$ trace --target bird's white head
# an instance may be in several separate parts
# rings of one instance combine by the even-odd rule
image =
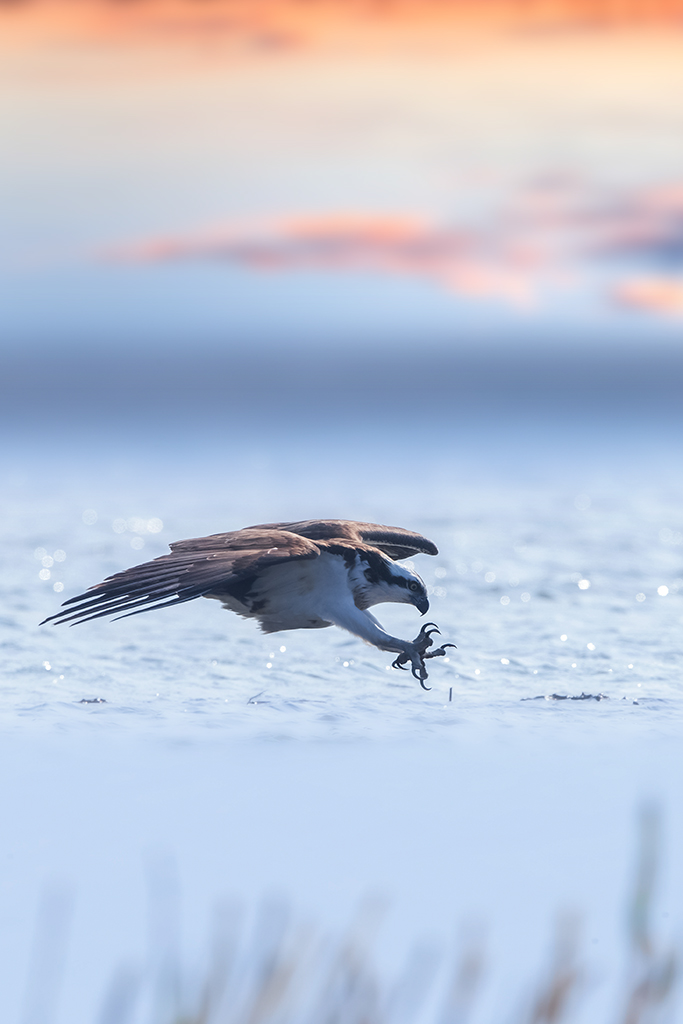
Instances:
[[[415,605],[423,616],[429,610],[429,604],[426,587],[422,579],[411,569],[392,560],[378,552],[364,552],[351,574],[355,602],[358,607],[364,609],[380,603],[409,603]]]

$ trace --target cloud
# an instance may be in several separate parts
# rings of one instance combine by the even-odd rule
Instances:
[[[304,270],[365,272],[406,275],[433,281],[454,292],[474,297],[502,299],[513,304],[524,305],[533,301],[537,278],[545,264],[540,248],[521,239],[433,223],[416,216],[336,213],[327,215],[292,217],[225,228],[191,236],[159,238],[113,251],[110,256],[128,261],[143,262],[202,260],[231,263],[260,271]]]
[[[683,314],[683,278],[642,278],[623,281],[613,289],[612,296],[616,304],[625,308],[645,312],[652,312],[670,315],[678,315]]]
[[[117,3],[106,0],[6,0],[0,3],[0,15],[7,29],[33,38],[82,40],[126,44],[173,38],[186,43],[199,39],[229,41],[254,49],[276,50],[301,46],[342,45],[354,48],[369,45],[376,49],[396,45],[442,42],[447,37],[460,36],[464,27],[481,31],[594,28],[650,23],[678,24],[683,13],[683,0],[580,0],[556,0],[552,3],[531,3],[527,0],[500,0],[484,3],[479,0],[385,0],[381,3],[322,0],[310,4],[295,0],[214,0],[210,3],[199,3],[194,0],[129,0]]]
[[[666,185],[631,193],[593,215],[592,222],[596,247],[605,254],[615,256],[633,256],[665,264],[683,264],[683,183],[674,182]]]
[[[11,40],[93,42],[120,46],[177,43],[184,47],[198,42],[232,44],[240,48],[269,51],[295,48],[307,44],[316,33],[317,17],[313,17],[308,27],[305,18],[294,16],[299,5],[291,0],[271,0],[259,5],[250,0],[214,0],[210,3],[198,3],[194,0],[130,0],[113,4],[110,0],[10,0],[0,1],[0,24]]]
[[[606,300],[623,308],[658,313],[679,312],[682,279],[665,271],[683,265],[683,183],[674,183],[614,195],[567,177],[553,176],[533,182],[482,213],[478,223],[438,222],[418,215],[339,212],[314,215],[298,215],[228,224],[207,231],[151,239],[109,251],[109,258],[135,262],[205,261],[230,263],[260,272],[293,271],[359,272],[403,275],[430,281],[454,293],[476,299],[499,300],[521,307],[536,305],[544,289],[597,281]],[[633,270],[625,276],[625,263]]]

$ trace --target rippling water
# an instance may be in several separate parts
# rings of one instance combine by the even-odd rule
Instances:
[[[574,468],[568,481],[557,475],[542,485],[505,476],[472,484],[449,469],[430,468],[420,494],[372,478],[372,464],[356,468],[352,500],[328,466],[318,471],[316,481],[269,466],[232,468],[222,477],[183,485],[166,464],[150,488],[143,466],[131,464],[122,479],[48,481],[40,485],[16,481],[8,503],[10,545],[3,583],[7,596],[3,620],[4,684],[2,697],[6,728],[28,719],[37,726],[79,729],[92,720],[115,727],[169,729],[182,735],[212,728],[234,738],[261,736],[395,735],[447,731],[467,720],[478,725],[499,721],[531,727],[543,714],[592,716],[591,721],[678,714],[683,614],[683,484],[675,478],[600,480],[593,469],[581,490]],[[337,514],[408,526],[435,540],[441,554],[413,560],[431,591],[430,617],[459,649],[445,662],[432,662],[428,694],[408,676],[387,669],[388,657],[337,629],[262,636],[257,627],[206,601],[115,622],[97,621],[70,628],[37,625],[64,600],[118,570],[166,552],[169,541],[271,520]],[[414,610],[386,604],[377,610],[383,623],[408,638],[416,634],[421,623]],[[541,695],[604,694],[607,700],[599,709],[520,702]]]
[[[120,958],[144,959],[145,867],[159,855],[174,857],[185,901],[184,928],[191,950],[201,948],[206,913],[222,892],[254,902],[272,886],[318,918],[342,923],[363,892],[383,887],[395,902],[394,925],[383,956],[393,965],[420,932],[448,934],[454,921],[473,912],[490,922],[498,966],[487,1009],[539,964],[553,912],[563,903],[588,909],[587,935],[600,949],[605,971],[618,960],[621,904],[628,881],[632,809],[642,795],[659,797],[669,817],[671,854],[681,851],[680,793],[681,659],[683,644],[683,484],[675,441],[645,446],[637,435],[597,451],[589,433],[571,448],[534,432],[474,441],[449,437],[428,455],[420,445],[395,444],[379,472],[376,448],[318,447],[283,460],[256,443],[247,455],[228,455],[212,441],[196,459],[187,450],[151,450],[130,439],[113,452],[86,449],[78,462],[29,450],[3,465],[2,731],[3,817],[12,826],[4,847],[3,903],[8,924],[0,955],[11,1020],[19,1019],[30,974],[33,923],[43,888],[56,881],[74,892],[75,908],[56,1022],[95,1021],[108,978]],[[330,515],[384,522],[419,530],[439,545],[439,557],[413,560],[431,590],[430,617],[459,649],[430,666],[430,692],[388,666],[388,657],[337,629],[267,635],[207,600],[120,621],[66,627],[38,626],[64,599],[128,565],[165,553],[169,541],[269,521]],[[408,638],[422,622],[412,608],[377,608],[382,624]],[[681,881],[667,874],[672,916]]]

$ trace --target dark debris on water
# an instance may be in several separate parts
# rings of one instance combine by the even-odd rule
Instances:
[[[599,693],[595,695],[591,694],[582,693],[579,695],[571,695],[554,693],[549,695],[539,695],[532,697],[521,698],[522,701],[537,700],[552,700],[559,701],[564,700],[579,701],[592,700],[599,701],[609,699],[609,696],[603,693]]]

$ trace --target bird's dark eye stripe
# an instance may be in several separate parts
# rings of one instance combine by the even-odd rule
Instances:
[[[403,577],[391,576],[390,580],[389,582],[393,585],[402,587],[408,589],[406,588],[412,587],[412,582],[410,582]]]
[[[391,584],[405,588],[413,592],[419,592],[422,588],[420,583],[414,580],[408,580],[403,577],[392,576],[390,579]]]
[[[420,583],[414,580],[409,580],[402,576],[396,576],[391,573],[386,565],[382,561],[377,564],[371,565],[363,571],[368,582],[372,585],[378,584],[382,581],[386,582],[394,586],[402,587],[409,590],[414,593],[422,590]]]

